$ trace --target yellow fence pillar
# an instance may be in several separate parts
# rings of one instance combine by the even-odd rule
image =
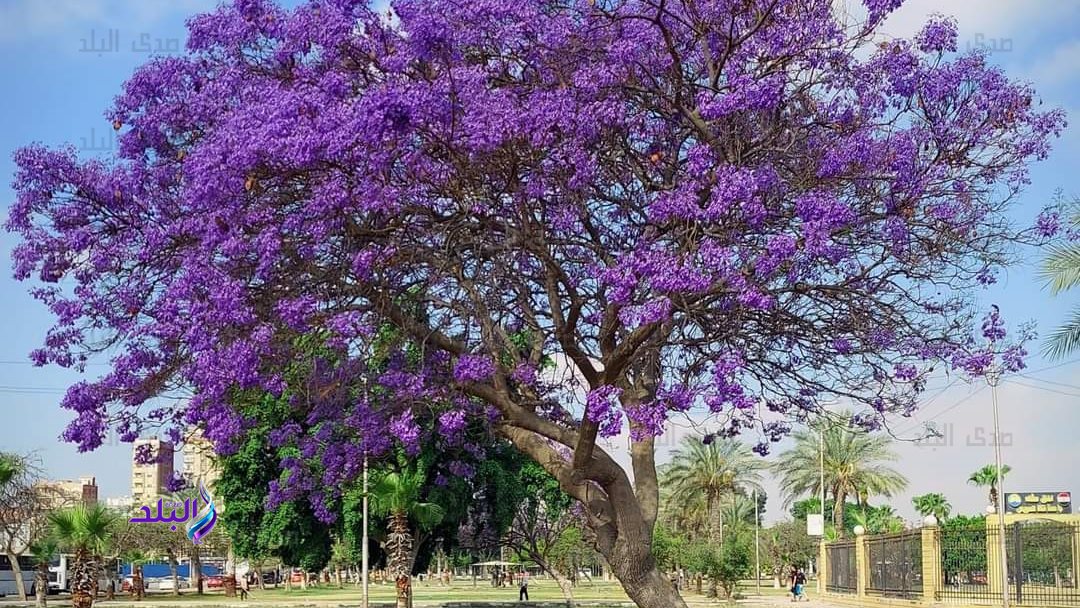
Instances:
[[[936,519],[928,519],[921,529],[921,568],[923,592],[921,597],[926,602],[933,602],[938,600],[943,582],[941,567],[941,558],[940,535]]]
[[[990,593],[995,595],[1002,593],[1005,588],[1005,583],[1002,579],[1001,560],[1000,562],[1001,544],[999,537],[998,521],[996,515],[986,517],[986,526],[987,580]]]
[[[827,553],[827,544],[823,538],[819,543],[818,565],[817,572],[817,592],[819,597],[824,594],[826,587],[826,580],[828,564]]]
[[[869,558],[867,548],[867,540],[865,534],[865,530],[860,526],[856,526],[855,549],[856,577],[856,590],[858,598],[866,596],[866,591],[869,584]]]

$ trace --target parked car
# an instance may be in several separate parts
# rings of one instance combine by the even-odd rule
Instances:
[[[149,588],[155,588],[161,591],[174,591],[174,582],[171,576],[168,577],[157,579],[156,587],[152,586]],[[188,589],[190,585],[186,578],[178,578],[179,590]]]
[[[274,570],[270,570],[262,573],[262,579],[264,584],[272,584],[276,585],[280,582],[278,572]]]
[[[301,583],[304,579],[305,573],[301,571],[292,571],[290,579],[292,583]]]
[[[225,578],[221,575],[212,575],[204,577],[204,584],[207,589],[215,589],[224,588],[225,584]]]

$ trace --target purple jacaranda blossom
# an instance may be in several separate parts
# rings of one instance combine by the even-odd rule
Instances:
[[[454,368],[454,380],[458,382],[482,382],[490,378],[495,371],[495,367],[493,361],[489,357],[473,355],[464,355],[458,358]]]
[[[927,369],[944,361],[967,375],[1020,366],[1023,356],[992,321],[985,336],[970,315],[981,289],[1015,245],[1046,240],[1052,223],[1013,229],[1033,162],[1046,158],[1065,125],[1063,112],[1040,104],[1036,92],[979,52],[955,52],[955,26],[936,16],[914,38],[882,37],[882,23],[901,0],[864,0],[866,19],[841,17],[829,1],[668,2],[658,18],[655,3],[396,1],[391,18],[358,1],[308,1],[286,10],[267,0],[236,0],[190,19],[186,52],[149,61],[132,75],[105,114],[120,143],[113,156],[83,160],[74,148],[31,145],[14,153],[13,200],[4,226],[15,235],[13,270],[55,321],[30,360],[85,374],[60,402],[73,418],[62,436],[83,450],[97,448],[113,425],[127,438],[151,429],[160,436],[198,426],[223,454],[242,447],[253,428],[237,399],[266,395],[291,415],[272,439],[286,453],[268,503],[304,499],[355,483],[363,457],[431,444],[472,465],[479,455],[437,439],[442,411],[464,411],[465,434],[498,431],[554,469],[594,448],[576,440],[585,418],[611,436],[628,420],[637,439],[656,433],[672,413],[706,409],[722,420],[721,436],[752,434],[768,443],[789,429],[763,426],[774,417],[810,422],[826,401],[841,395],[874,412],[864,426],[910,411]],[[636,505],[610,501],[630,480],[621,469],[599,474],[590,463],[581,482],[621,523]],[[630,548],[629,561],[648,564],[647,545]]]

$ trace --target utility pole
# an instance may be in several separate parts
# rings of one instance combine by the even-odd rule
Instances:
[[[1001,452],[1001,435],[999,425],[999,412],[997,394],[997,387],[1002,373],[995,363],[986,373],[986,379],[991,388],[994,433],[993,438],[996,471],[997,499],[995,507],[997,512],[1001,575],[1002,579],[1002,608],[1009,608],[1009,595],[1005,516],[1005,494],[1003,484],[1003,466]]]
[[[759,597],[761,595],[760,576],[761,572],[760,565],[760,550],[759,531],[760,527],[759,504],[757,497],[756,488],[753,491],[753,498],[755,509],[755,528],[754,532],[755,542],[755,577],[756,591]]]
[[[368,479],[369,475],[367,450],[365,445],[363,464],[362,512],[362,608],[369,608],[369,531],[368,512],[369,494]],[[368,399],[367,380],[366,375],[362,380],[364,387],[364,399]]]

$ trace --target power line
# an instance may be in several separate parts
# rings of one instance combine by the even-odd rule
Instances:
[[[1016,380],[1008,380],[1009,383],[1025,387],[1049,392],[1072,397],[1080,398],[1080,393],[1072,393],[1046,387],[1020,382]]]
[[[1034,381],[1072,389],[1080,391],[1080,386],[1077,385],[1059,382],[1042,379],[1023,374],[1018,374],[1019,377]]]

